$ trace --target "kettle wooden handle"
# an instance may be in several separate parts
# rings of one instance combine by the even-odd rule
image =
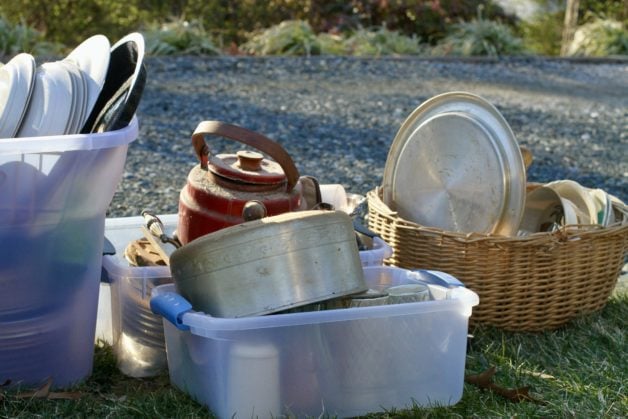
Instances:
[[[230,139],[250,146],[265,153],[278,163],[282,168],[287,178],[287,191],[291,191],[297,183],[300,175],[292,159],[282,146],[263,135],[253,131],[238,126],[217,121],[203,121],[199,123],[192,136],[192,144],[203,169],[207,169],[208,159],[210,151],[205,141],[205,135],[214,135]]]

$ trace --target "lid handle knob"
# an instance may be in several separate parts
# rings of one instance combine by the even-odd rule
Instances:
[[[236,153],[238,160],[238,165],[242,170],[249,171],[257,171],[261,170],[263,155],[259,153],[252,151],[245,150],[241,150]]]

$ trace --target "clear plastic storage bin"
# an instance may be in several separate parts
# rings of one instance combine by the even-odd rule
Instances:
[[[363,267],[382,266],[384,259],[391,257],[393,253],[393,249],[382,239],[377,236],[372,238],[372,248],[367,250],[360,251],[359,253],[362,265]]]
[[[118,367],[125,375],[136,377],[152,376],[163,372],[167,367],[162,319],[150,311],[150,298],[153,287],[172,282],[169,266],[149,266],[143,267],[131,266],[124,256],[125,249],[130,242],[143,237],[141,227],[144,223],[143,216],[106,219],[105,236],[115,248],[115,255],[103,255],[103,276],[100,289],[109,289],[110,300],[102,299],[99,303],[99,316],[97,328],[97,335],[112,344]],[[168,235],[176,229],[177,214],[159,216]],[[163,250],[170,251],[175,249],[165,244]]]
[[[105,236],[115,248],[116,254],[103,256],[103,269],[96,330],[96,339],[100,339],[112,345],[119,369],[126,375],[136,377],[145,377],[159,374],[167,367],[161,316],[151,313],[149,305],[153,287],[172,282],[169,266],[131,267],[123,255],[129,242],[142,237],[141,225],[145,222],[141,216],[133,217],[112,218],[106,220]],[[381,265],[384,259],[391,256],[392,248],[376,236],[373,240],[373,248],[359,252],[363,267]],[[178,219],[177,214],[158,215],[164,225],[165,231],[169,236],[175,231]],[[163,249],[170,253],[175,249],[165,244]]]
[[[428,286],[432,300],[400,304],[238,318],[216,318],[192,310],[188,302],[176,293],[173,285],[162,285],[153,290],[152,309],[163,314],[170,379],[173,384],[207,407],[220,418],[244,418],[286,415],[318,417],[322,414],[344,417],[361,415],[393,408],[411,408],[415,402],[419,406],[453,405],[462,397],[469,317],[473,307],[479,303],[478,295],[465,288],[454,278],[443,273],[424,271],[413,272],[393,267],[366,267],[364,271],[368,287],[379,290],[394,286],[424,281]]]
[[[24,138],[0,139],[0,382],[11,380],[12,385],[39,385],[50,376],[53,387],[64,387],[86,378],[92,370],[94,340],[106,211],[122,175],[128,146],[138,135],[138,124],[135,118],[130,125],[121,130],[103,133]]]

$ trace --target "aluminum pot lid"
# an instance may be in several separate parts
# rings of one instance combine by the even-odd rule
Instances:
[[[511,128],[498,110],[481,97],[465,92],[452,92],[436,96],[422,103],[403,123],[392,143],[385,166],[383,178],[383,197],[386,204],[403,218],[427,226],[436,227],[449,231],[487,233],[514,235],[518,228],[524,208],[526,185],[525,167],[519,147]]]
[[[240,246],[245,247],[266,242],[275,244],[279,238],[291,237],[297,234],[324,227],[335,226],[333,230],[337,235],[345,234],[340,226],[348,226],[353,235],[353,224],[351,218],[341,211],[304,210],[284,213],[238,224],[221,229],[198,238],[174,251],[171,260],[173,270],[177,264],[184,270],[196,270],[196,266],[189,265],[185,262],[180,264],[176,262],[199,256],[214,250],[223,250],[231,246]],[[304,245],[309,245],[314,238],[305,236],[302,240]],[[260,255],[257,253],[248,255],[253,259],[259,259]],[[216,265],[211,269],[220,269]],[[338,240],[337,238],[330,241],[332,243]],[[239,252],[237,257],[244,257]],[[228,264],[227,260],[220,263]]]
[[[320,211],[316,210],[285,213],[239,224],[207,234],[192,241],[174,251],[170,258],[172,278],[178,292],[189,301],[195,309],[217,317],[239,317],[268,314],[361,292],[367,289],[356,243],[352,220],[348,214],[340,211]]]

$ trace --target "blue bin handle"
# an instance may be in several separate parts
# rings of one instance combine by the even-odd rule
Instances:
[[[169,321],[176,327],[181,330],[186,331],[190,329],[189,326],[182,323],[182,318],[185,313],[192,311],[192,306],[185,298],[174,292],[165,292],[165,293],[152,297],[150,301],[150,306],[153,313],[160,315]]]

